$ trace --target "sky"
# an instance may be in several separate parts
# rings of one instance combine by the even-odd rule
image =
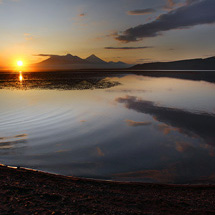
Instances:
[[[68,53],[84,58],[94,54],[107,61],[122,61],[133,64],[160,61],[166,61],[195,58],[204,58],[215,55],[215,45],[214,41],[215,29],[215,0],[104,0],[0,0],[0,26],[1,30],[0,39],[0,67],[10,67],[18,60],[22,60],[27,64],[37,63],[47,58],[39,55],[64,55]]]

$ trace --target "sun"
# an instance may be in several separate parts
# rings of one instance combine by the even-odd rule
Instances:
[[[19,60],[18,62],[17,60],[17,65],[21,67],[22,65],[23,67],[23,61]]]

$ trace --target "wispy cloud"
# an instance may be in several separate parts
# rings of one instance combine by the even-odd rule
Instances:
[[[78,15],[81,17],[84,17],[88,14],[86,13],[82,13]]]
[[[142,49],[153,48],[153,46],[143,46],[139,47],[105,47],[105,49],[118,50],[129,50]]]
[[[97,152],[100,157],[104,157],[105,155],[101,149],[102,148],[96,147]]]
[[[34,38],[34,36],[28,33],[26,33],[24,34],[25,40],[33,40]]]
[[[156,10],[152,8],[148,8],[146,9],[135,10],[129,11],[126,13],[129,15],[144,15],[151,14],[155,12],[156,12]]]
[[[175,0],[166,0],[166,6],[165,4],[164,9],[168,10],[172,10],[177,4],[173,1]]]
[[[47,54],[37,54],[33,56],[45,57],[56,56],[57,56],[59,55]]]
[[[165,14],[160,15],[157,19],[149,23],[130,28],[124,31],[123,33],[116,36],[116,40],[122,41],[123,42],[127,42],[138,41],[144,38],[154,37],[158,36],[162,34],[162,32],[171,30],[176,29],[183,29],[198,25],[215,23],[215,15],[214,11],[215,5],[215,0],[202,0],[200,1],[188,1],[189,4],[183,6],[173,10]]]
[[[187,142],[176,142],[176,150],[179,152],[185,152],[192,151],[194,148],[192,144]]]
[[[128,126],[135,127],[142,126],[146,126],[151,125],[151,122],[139,122],[131,120],[125,120],[125,122],[126,122]]]

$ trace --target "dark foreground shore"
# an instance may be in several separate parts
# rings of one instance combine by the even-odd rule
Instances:
[[[215,214],[215,185],[164,185],[136,183],[124,183],[99,181],[54,175],[46,173],[22,169],[16,169],[0,166],[0,214],[14,214],[18,215],[33,214],[96,214],[148,214],[202,214]]]

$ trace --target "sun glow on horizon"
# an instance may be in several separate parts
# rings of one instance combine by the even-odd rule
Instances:
[[[17,60],[17,64],[19,67],[23,66],[23,61],[19,60],[18,62]]]

